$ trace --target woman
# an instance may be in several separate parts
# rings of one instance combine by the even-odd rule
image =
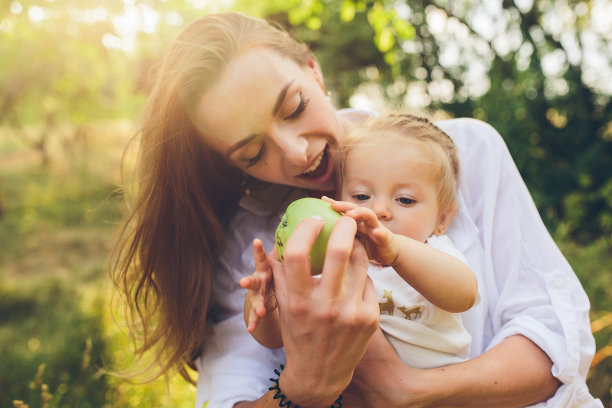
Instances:
[[[595,348],[588,321],[588,299],[571,269],[550,238],[499,135],[487,125],[473,120],[452,120],[437,124],[455,140],[463,164],[460,210],[448,233],[466,244],[461,249],[479,280],[481,303],[462,317],[472,336],[471,360],[437,369],[421,370],[403,365],[377,327],[378,305],[366,276],[367,258],[361,244],[354,239],[356,228],[353,220],[343,216],[332,233],[321,281],[310,278],[309,249],[322,225],[313,218],[300,225],[287,245],[283,264],[271,253],[285,351],[266,350],[251,339],[242,319],[243,292],[237,287],[239,278],[252,272],[251,242],[258,236],[271,251],[273,231],[283,204],[294,196],[330,194],[335,187],[334,152],[350,128],[367,117],[366,112],[336,111],[327,98],[321,70],[311,52],[283,32],[260,20],[233,13],[207,15],[188,25],[173,43],[160,68],[146,106],[141,133],[138,196],[119,248],[115,280],[129,301],[135,326],[142,338],[139,356],[152,350],[161,373],[193,363],[199,369],[198,404],[210,399],[208,407],[279,406],[279,401],[310,407],[331,406],[343,392],[345,406],[519,406],[548,400],[548,406],[600,406],[590,396],[583,381]],[[281,362],[287,365],[274,382],[269,381]]]

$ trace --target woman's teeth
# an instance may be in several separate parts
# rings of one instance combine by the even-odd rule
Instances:
[[[306,170],[303,174],[305,175],[317,169],[321,163],[322,159],[324,154],[321,154],[313,164],[311,167]]]

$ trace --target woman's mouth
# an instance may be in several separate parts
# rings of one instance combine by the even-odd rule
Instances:
[[[329,163],[328,146],[326,146],[323,152],[307,170],[299,176],[304,178],[315,179],[325,175],[328,171]]]

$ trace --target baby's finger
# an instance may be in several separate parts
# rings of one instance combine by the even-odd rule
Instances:
[[[330,203],[331,207],[335,210],[340,212],[345,213],[350,210],[357,207],[357,205],[346,201],[337,201],[323,195],[322,199]]]
[[[240,279],[239,284],[242,288],[247,289],[253,290],[256,289],[256,284],[255,279],[252,278],[252,276],[247,276]]]
[[[253,333],[257,327],[258,324],[260,319],[253,311],[251,311],[249,317],[249,319],[247,327],[247,331],[251,333]]]
[[[262,242],[258,239],[253,239],[253,255],[254,259],[255,269],[265,271],[269,269],[270,267],[265,250],[264,250]]]
[[[331,204],[333,204],[337,201],[327,196],[322,196],[321,198],[322,200],[327,202]]]
[[[258,306],[253,308],[255,312],[258,317],[262,317],[266,315],[268,313],[264,304],[259,304]]]
[[[357,206],[346,213],[346,215],[354,219],[359,223],[363,223],[364,226],[370,229],[374,229],[374,228],[378,227],[379,223],[378,219],[375,213],[370,209],[366,207],[357,207]]]
[[[374,229],[371,233],[371,237],[374,243],[381,245],[383,245],[387,243],[389,239],[389,235],[385,230],[381,228],[376,228],[378,229]]]

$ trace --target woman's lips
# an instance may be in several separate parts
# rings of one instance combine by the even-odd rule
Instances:
[[[308,170],[299,176],[303,178],[314,179],[324,176],[327,172],[329,165],[329,159],[328,148],[327,145],[322,153]]]

